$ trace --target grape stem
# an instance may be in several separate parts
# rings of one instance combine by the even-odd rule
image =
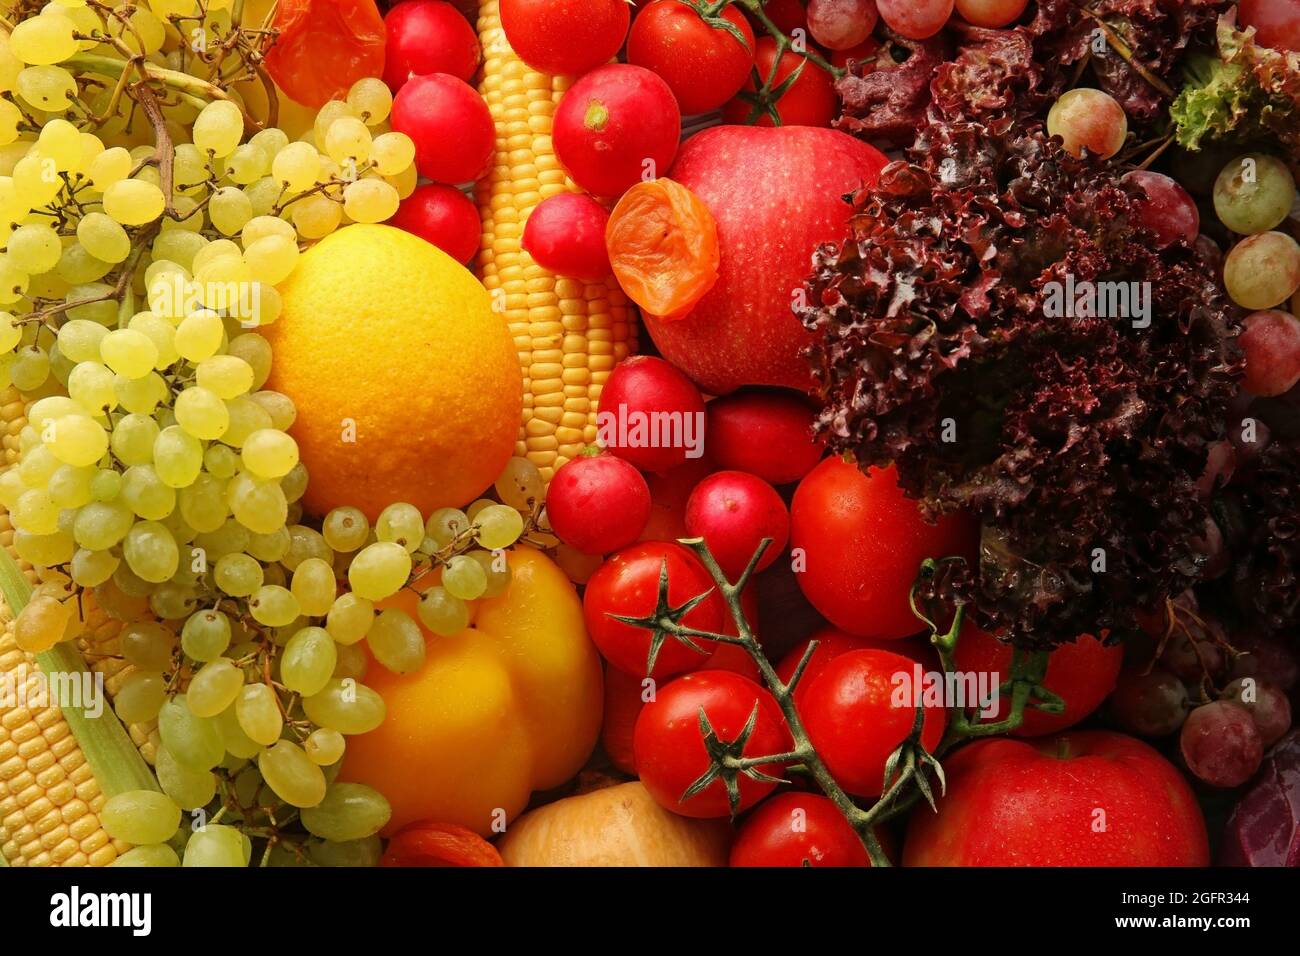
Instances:
[[[781,680],[757,641],[741,606],[741,595],[763,555],[773,542],[765,538],[736,582],[729,581],[702,538],[680,540],[682,544],[694,552],[714,580],[716,589],[728,606],[738,633],[734,636],[702,631],[686,626],[670,617],[661,618],[651,625],[676,637],[698,638],[739,645],[749,654],[782,710],[794,745],[788,752],[776,756],[801,763],[857,833],[874,866],[891,866],[872,825],[879,810],[866,811],[858,807],[830,773],[810,741],[794,702],[794,691],[816,646],[813,641],[788,684]],[[735,770],[744,770],[750,763],[774,763],[770,756],[758,760],[727,758]]]
[[[216,100],[227,100],[239,107],[246,131],[257,131],[263,128],[262,124],[249,114],[243,105],[218,86],[194,76],[163,68],[146,61],[141,61],[133,67],[140,72],[144,79],[160,83],[177,93],[191,105],[199,109]],[[91,53],[78,53],[62,62],[61,66],[74,72],[78,70],[116,77],[132,65],[129,61],[114,57]]]
[[[1164,95],[1172,99],[1177,94],[1166,82],[1146,68],[1136,57],[1134,52],[1125,41],[1103,17],[1078,0],[1073,1],[1083,14],[1096,22],[1105,35],[1107,42],[1130,67],[1150,85]]]

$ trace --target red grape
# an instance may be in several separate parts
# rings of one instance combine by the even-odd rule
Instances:
[[[1222,671],[1224,664],[1223,652],[1211,640],[1200,638],[1195,639],[1180,629],[1170,636],[1161,657],[1161,664],[1185,681],[1192,682],[1199,681],[1206,676],[1214,676]],[[1218,624],[1212,624],[1216,629]]]
[[[808,28],[814,40],[829,50],[847,50],[862,43],[870,35],[878,20],[878,13],[875,0],[810,0],[807,6]]]
[[[1127,117],[1119,102],[1105,92],[1089,88],[1077,88],[1064,93],[1049,110],[1047,128],[1050,135],[1062,137],[1064,148],[1073,155],[1081,156],[1085,147],[1091,153],[1106,160],[1119,152],[1125,142],[1128,130]]]
[[[1248,632],[1244,635],[1234,635],[1233,642],[1235,647],[1243,652],[1233,662],[1230,676],[1236,678],[1248,676],[1263,680],[1287,692],[1294,688],[1300,675],[1300,667],[1295,654],[1287,645],[1278,639]]]
[[[1135,170],[1125,175],[1122,180],[1137,184],[1147,197],[1139,201],[1137,207],[1140,224],[1156,234],[1158,246],[1164,248],[1180,240],[1195,242],[1200,231],[1200,218],[1198,209],[1192,197],[1176,180],[1161,174],[1145,170]]]
[[[1242,26],[1254,26],[1257,30],[1257,39],[1260,44],[1276,49],[1300,52],[1300,0],[1241,0],[1239,7],[1239,20]]]
[[[1250,713],[1239,704],[1222,700],[1209,703],[1193,710],[1183,725],[1180,741],[1180,749],[1190,771],[1197,777],[1209,785],[1222,788],[1236,787],[1248,781],[1260,767],[1263,755],[1262,740]]]
[[[1291,708],[1289,700],[1281,690],[1273,685],[1250,678],[1239,678],[1226,686],[1221,695],[1222,699],[1239,704],[1250,713],[1258,731],[1264,748],[1270,747],[1291,728]]]
[[[529,216],[522,237],[522,248],[530,254],[537,263],[558,274],[586,280],[597,280],[609,275],[611,267],[605,241],[605,228],[609,218],[607,210],[591,197],[584,194],[562,193],[547,198],[537,205]]]
[[[968,22],[976,26],[991,28],[1000,28],[1008,25],[1018,19],[1025,10],[1029,0],[956,0],[956,11]]]
[[[420,186],[400,204],[398,210],[389,220],[389,224],[419,236],[448,254],[459,262],[465,263],[478,251],[481,235],[481,224],[477,207],[461,191],[451,186],[433,183]]]
[[[1288,313],[1276,310],[1255,312],[1243,321],[1244,330],[1237,341],[1245,353],[1245,369],[1243,387],[1252,394],[1263,397],[1274,397],[1286,393],[1300,381],[1300,320]]]
[[[1185,686],[1175,675],[1161,668],[1154,668],[1147,672],[1141,667],[1128,667],[1121,672],[1110,700],[1111,713],[1124,729],[1141,736],[1152,737],[1166,736],[1178,730],[1186,719],[1188,708],[1188,694]]]
[[[1209,496],[1217,487],[1226,486],[1231,479],[1236,465],[1236,452],[1231,442],[1224,440],[1213,443],[1209,448],[1205,470],[1197,483],[1197,489],[1204,496]]]
[[[877,7],[880,16],[890,28],[903,37],[914,40],[928,39],[936,34],[946,25],[954,10],[954,0],[877,0]]]

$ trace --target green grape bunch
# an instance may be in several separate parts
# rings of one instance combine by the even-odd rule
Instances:
[[[17,463],[0,472],[0,503],[10,512],[14,551],[42,577],[14,624],[19,647],[36,654],[81,635],[91,606],[122,622],[119,656],[129,667],[113,698],[121,721],[157,728],[156,775],[162,792],[132,791],[112,796],[102,817],[109,834],[135,845],[120,865],[373,865],[390,809],[380,793],[337,779],[349,736],[373,730],[384,718],[384,701],[362,682],[371,665],[407,674],[425,661],[426,641],[468,627],[477,601],[500,595],[511,583],[504,552],[521,540],[548,548],[557,542],[545,529],[541,474],[525,459],[511,460],[491,497],[426,516],[408,503],[392,503],[372,523],[355,507],[311,517],[301,507],[309,476],[290,431],[297,413],[291,397],[266,388],[274,356],[262,329],[278,319],[281,287],[308,245],[352,222],[383,222],[416,187],[413,142],[386,127],[392,96],[380,79],[360,79],[342,100],[329,101],[297,140],[277,127],[275,91],[259,65],[275,31],[236,22],[242,4],[218,0],[167,0],[115,5],[89,0],[55,0],[44,5],[18,4],[0,24],[0,390],[27,407]],[[266,117],[255,116],[237,88],[262,79],[267,87]],[[396,599],[404,589],[415,593],[409,614]]]

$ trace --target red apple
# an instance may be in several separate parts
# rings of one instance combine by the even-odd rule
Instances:
[[[1147,744],[1121,734],[1085,730],[1030,742],[988,738],[964,747],[944,762],[947,786],[936,813],[923,805],[911,816],[903,856],[904,866],[1207,866],[1210,860],[1205,822],[1189,786],[1177,769]]]
[[[721,126],[703,131],[687,140],[667,176],[690,189],[707,205],[716,222],[720,251],[719,280],[689,314],[673,321],[645,315],[645,323],[662,356],[691,377],[706,392],[720,396],[745,385],[774,385],[809,391],[813,384],[808,362],[799,354],[814,338],[791,313],[818,244],[841,237],[851,209],[841,196],[874,182],[887,160],[878,150],[839,131],[818,128]]]

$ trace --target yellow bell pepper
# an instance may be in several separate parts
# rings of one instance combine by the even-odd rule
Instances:
[[[452,638],[428,634],[427,660],[420,670],[399,676],[373,662],[363,682],[381,694],[388,710],[384,722],[373,732],[349,738],[340,779],[367,783],[385,795],[394,809],[386,834],[420,819],[459,824],[488,836],[523,812],[533,790],[553,788],[567,781],[581,768],[597,740],[602,716],[603,686],[599,656],[586,634],[581,605],[568,578],[549,558],[523,545],[508,553],[513,582],[501,596],[478,601],[472,625]],[[401,607],[415,617],[416,595],[406,590],[385,605]]]

